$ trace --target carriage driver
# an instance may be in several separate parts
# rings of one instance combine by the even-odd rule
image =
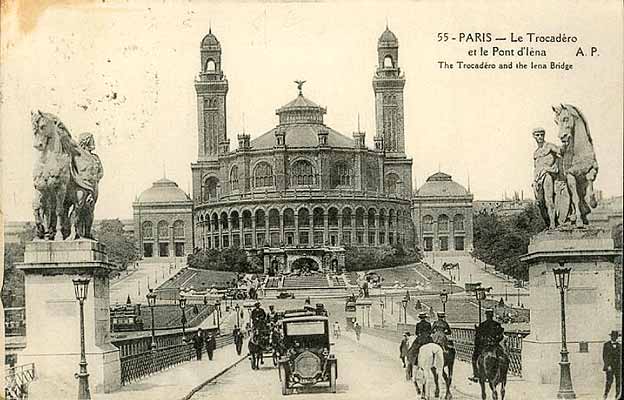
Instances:
[[[266,314],[265,310],[261,308],[261,303],[257,300],[254,305],[255,307],[251,312],[251,318],[253,323],[253,327],[256,328],[260,328],[258,327],[264,326],[266,319]]]
[[[478,382],[477,371],[477,361],[481,353],[488,344],[495,343],[497,347],[503,339],[504,330],[500,323],[499,323],[493,319],[494,313],[493,309],[489,308],[485,310],[486,320],[484,321],[476,328],[474,348],[472,359],[473,376],[468,379],[474,382]]]

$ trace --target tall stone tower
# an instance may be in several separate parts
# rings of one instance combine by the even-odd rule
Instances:
[[[389,157],[405,157],[404,122],[404,113],[403,90],[406,83],[398,65],[398,41],[395,35],[387,27],[379,38],[377,47],[378,55],[378,66],[373,81],[373,87],[375,95],[376,129],[376,138],[383,138],[383,147]]]
[[[204,160],[216,159],[223,150],[227,142],[226,111],[226,97],[228,90],[228,83],[223,73],[221,60],[222,52],[220,44],[216,37],[210,31],[202,40],[200,49],[201,67],[199,77],[195,83],[195,87],[197,95],[198,119],[198,155],[199,161]]]

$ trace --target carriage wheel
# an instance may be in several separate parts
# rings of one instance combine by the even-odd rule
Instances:
[[[286,374],[285,366],[280,364],[279,369],[279,374],[280,378],[281,388],[282,395],[288,395],[291,393],[291,389],[288,386],[288,378]]]
[[[337,368],[336,363],[332,363],[330,366],[330,380],[329,391],[332,393],[336,393],[336,388],[337,372]]]

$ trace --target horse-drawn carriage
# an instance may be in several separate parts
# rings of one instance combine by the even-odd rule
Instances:
[[[269,323],[261,323],[254,327],[248,344],[251,364],[252,369],[259,369],[260,365],[263,365],[265,356],[272,358],[273,366],[277,366],[278,359],[281,353],[282,345],[281,335],[277,324]]]

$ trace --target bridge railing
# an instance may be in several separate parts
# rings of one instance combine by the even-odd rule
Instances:
[[[186,334],[186,342],[183,342],[181,332],[165,334],[156,336],[156,350],[151,349],[151,336],[118,340],[111,342],[120,349],[121,373],[121,384],[125,385],[139,379],[196,358],[196,353],[192,344],[192,338],[195,334],[196,330],[188,330]],[[216,335],[216,347],[220,348],[233,343],[233,336],[229,334]],[[201,351],[206,351],[204,346]]]
[[[26,399],[28,396],[28,384],[36,378],[34,362],[33,363],[7,368],[5,372],[5,399],[16,400]]]
[[[516,376],[522,376],[522,350],[523,338],[528,334],[523,332],[505,332],[504,339],[500,344],[505,348],[510,359],[509,373]],[[453,339],[456,351],[456,355],[457,359],[467,362],[472,362],[472,355],[474,350],[475,328],[469,327],[451,327],[451,338]],[[398,324],[397,329],[400,332],[408,331],[413,333],[415,329],[415,324]]]

